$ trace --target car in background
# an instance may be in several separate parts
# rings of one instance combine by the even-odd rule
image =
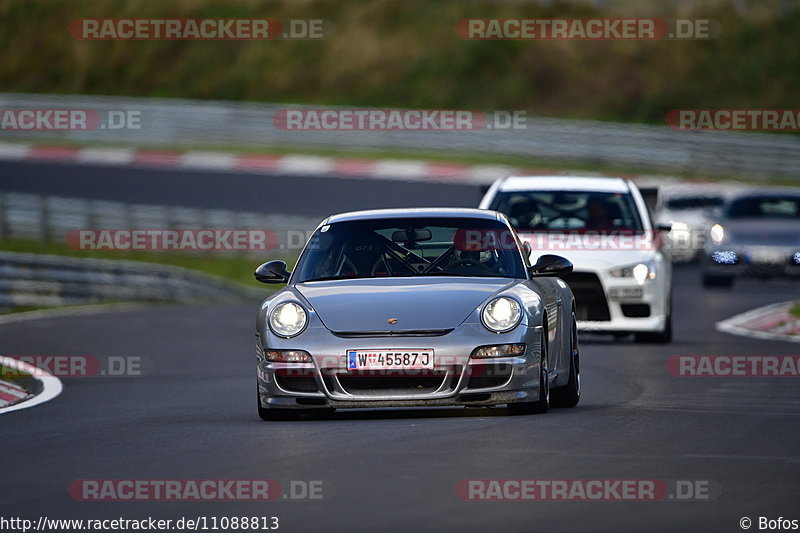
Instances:
[[[574,299],[568,286],[556,276],[571,273],[572,265],[565,259],[549,254],[531,266],[519,238],[503,214],[478,209],[393,209],[355,212],[330,216],[317,227],[301,254],[294,271],[289,273],[283,260],[265,263],[254,272],[257,281],[288,284],[265,300],[257,314],[256,349],[258,384],[258,414],[265,420],[281,419],[305,412],[320,413],[337,409],[379,407],[472,406],[507,405],[510,414],[542,413],[551,405],[573,407],[580,398],[580,365]]]
[[[800,276],[800,189],[759,189],[741,193],[731,199],[718,221],[709,229],[705,253],[702,281],[704,286],[731,287],[736,277],[753,276],[765,278],[780,276]]]
[[[671,230],[667,235],[666,244],[670,258],[674,262],[689,262],[697,260],[703,253],[707,230],[719,215],[725,203],[725,195],[703,188],[699,188],[683,186],[679,188],[673,187],[664,187],[660,189],[659,198],[654,211],[654,217],[657,223],[671,225]]]
[[[616,178],[551,176],[533,177],[507,177],[494,182],[482,199],[479,207],[505,213],[523,240],[528,243],[534,258],[546,253],[556,253],[565,257],[575,266],[573,272],[563,277],[575,295],[579,330],[622,336],[633,333],[637,342],[670,342],[672,337],[672,270],[670,262],[661,249],[661,231],[669,231],[667,227],[657,227],[641,194],[632,181]]]

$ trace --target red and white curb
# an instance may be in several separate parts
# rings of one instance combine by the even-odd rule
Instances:
[[[558,172],[527,169],[501,165],[476,165],[418,160],[341,158],[306,155],[261,155],[257,154],[195,151],[171,151],[144,149],[110,148],[83,148],[0,142],[0,160],[52,162],[65,162],[79,164],[95,164],[206,171],[230,171],[266,174],[320,175],[332,177],[361,178],[456,183],[489,184],[498,178],[515,175],[553,174]]]
[[[39,381],[41,385],[41,392],[35,395],[31,395],[24,389],[4,381],[0,381],[0,415],[38,405],[54,399],[62,392],[63,386],[60,379],[29,364],[12,358],[0,356],[0,366],[14,370],[22,374],[26,374]],[[7,400],[2,400],[4,390]]]
[[[16,403],[27,398],[30,394],[27,390],[12,383],[0,380],[0,408]]]
[[[768,340],[779,340],[800,343],[800,319],[789,312],[794,306],[800,305],[800,301],[789,301],[774,304],[759,308],[731,317],[716,324],[716,329],[721,332],[753,338]]]

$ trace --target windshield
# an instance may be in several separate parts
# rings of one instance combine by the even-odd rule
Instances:
[[[665,207],[670,210],[676,211],[681,210],[700,210],[720,207],[724,204],[724,200],[722,197],[714,196],[687,196],[683,197],[678,197],[670,198],[665,201]]]
[[[497,194],[489,208],[506,214],[515,228],[522,231],[534,230],[618,230],[639,231],[643,229],[637,208],[630,194],[583,191],[526,191],[522,192],[501,192]]]
[[[304,282],[337,279],[424,276],[462,276],[526,278],[525,269],[522,261],[517,237],[504,225],[494,220],[459,218],[409,218],[352,221],[329,224],[318,229],[311,238],[296,267],[293,282]],[[491,239],[480,238],[486,235],[492,235]]]
[[[788,196],[784,197],[774,196],[767,196],[763,197],[755,196],[749,196],[736,199],[732,201],[728,209],[728,218],[800,218],[800,196]]]

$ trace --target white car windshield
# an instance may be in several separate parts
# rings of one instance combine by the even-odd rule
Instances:
[[[577,230],[588,230],[639,231],[643,229],[642,222],[631,194],[587,191],[511,191],[498,193],[488,208],[506,214],[514,226],[520,231]]]

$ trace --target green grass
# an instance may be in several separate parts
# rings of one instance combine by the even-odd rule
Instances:
[[[792,307],[789,311],[790,315],[795,317],[800,318],[800,304]]]
[[[253,272],[260,263],[272,259],[285,259],[291,269],[296,261],[296,257],[283,257],[268,255],[261,257],[254,255],[230,255],[190,252],[107,251],[85,251],[72,249],[65,244],[51,243],[42,243],[24,240],[0,240],[0,250],[18,252],[59,255],[75,257],[139,261],[181,267],[201,272],[232,281],[245,286],[269,289],[270,285],[263,285],[253,279]]]

